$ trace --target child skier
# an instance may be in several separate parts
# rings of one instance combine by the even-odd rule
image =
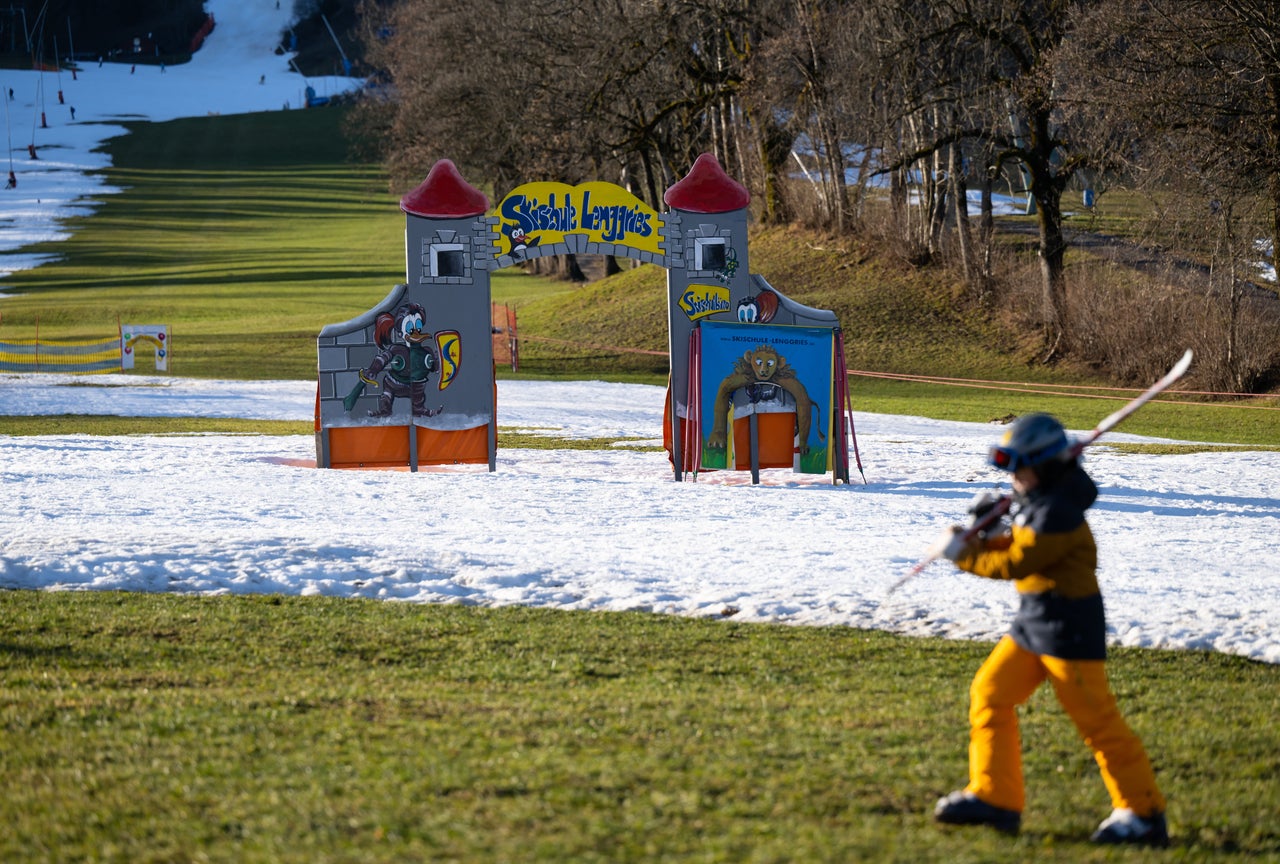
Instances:
[[[983,824],[1011,834],[1019,831],[1025,796],[1016,710],[1047,678],[1052,684],[1059,701],[1094,754],[1115,810],[1090,837],[1096,843],[1168,846],[1165,805],[1143,745],[1122,718],[1106,677],[1104,608],[1096,576],[1096,546],[1084,513],[1097,498],[1097,487],[1072,454],[1067,434],[1059,421],[1046,414],[1030,414],[1016,420],[990,453],[990,464],[1013,473],[1014,515],[1011,531],[964,540],[962,528],[951,528],[931,548],[931,552],[953,561],[961,569],[987,578],[1013,580],[1021,602],[1009,632],[1000,640],[974,678],[970,691],[969,785],[940,799],[933,814],[939,823]],[[980,519],[997,500],[984,494],[969,509]]]

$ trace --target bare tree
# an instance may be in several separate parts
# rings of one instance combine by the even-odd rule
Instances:
[[[368,4],[364,15],[366,51],[374,65],[387,71],[381,101],[364,106],[364,112],[377,114],[393,183],[401,187],[421,179],[438,158],[452,158],[467,177],[483,177],[501,186],[519,176],[528,138],[520,123],[524,107],[541,83],[538,67],[515,61],[510,52],[524,50],[519,35],[503,26],[500,0],[433,0],[429,3],[399,3],[383,11]],[[499,70],[506,70],[498,87]]]
[[[1060,87],[1064,49],[1083,10],[1092,4],[1087,0],[943,0],[927,3],[910,0],[882,0],[874,6],[883,48],[883,65],[894,72],[900,109],[897,118],[896,150],[886,160],[886,169],[921,164],[925,196],[941,194],[932,185],[940,175],[938,160],[954,143],[972,141],[971,152],[988,155],[991,163],[981,167],[980,177],[1015,163],[1025,178],[1026,192],[1034,202],[1038,232],[1046,361],[1061,356],[1067,336],[1067,289],[1061,201],[1064,190],[1080,169],[1106,164],[1108,149],[1086,135],[1090,130]]]
[[[1257,261],[1280,243],[1280,23],[1273,3],[1257,0],[1118,0],[1091,12],[1080,31],[1080,85],[1105,110],[1113,126],[1126,128],[1134,147],[1135,177],[1154,193],[1156,224],[1164,244],[1174,244],[1209,265],[1204,326],[1222,334],[1213,352],[1226,386],[1246,391],[1265,375],[1275,351],[1274,313],[1261,319],[1273,322],[1269,346],[1252,337],[1259,299]]]
[[[519,177],[538,176],[572,183],[588,177],[616,176],[657,207],[662,193],[701,153],[710,149],[730,168],[743,167],[743,112],[739,93],[756,17],[747,0],[548,0],[514,14],[498,0],[399,0],[379,22],[366,24],[366,41],[375,62],[389,73],[384,125],[394,142],[387,156],[396,173],[418,173],[442,153],[493,180],[498,190]],[[378,9],[370,2],[365,11],[371,18]]]
[[[1208,185],[1264,194],[1269,203],[1269,237],[1274,248],[1280,245],[1280,19],[1274,2],[1252,0],[1117,0],[1092,16],[1090,33],[1089,84],[1098,99],[1106,99],[1111,115],[1132,124],[1142,159],[1177,153],[1194,185]],[[1160,180],[1174,179],[1157,172]]]

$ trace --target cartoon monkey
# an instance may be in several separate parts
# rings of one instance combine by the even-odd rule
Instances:
[[[793,367],[768,344],[760,344],[735,361],[732,372],[722,380],[715,397],[713,426],[707,442],[709,448],[724,448],[727,443],[727,417],[731,396],[735,390],[745,387],[753,403],[775,398],[780,387],[795,399],[797,430],[802,455],[809,453],[808,441],[813,403]]]

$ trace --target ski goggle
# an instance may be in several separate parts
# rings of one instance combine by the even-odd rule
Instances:
[[[1033,454],[1027,454],[1016,451],[1012,448],[1000,445],[993,445],[989,451],[988,460],[991,465],[1002,470],[1013,472],[1025,467],[1031,467],[1046,462],[1059,454],[1067,448],[1069,442],[1064,439],[1059,446],[1051,446]]]
[[[1009,448],[997,445],[990,447],[988,463],[999,469],[1013,472],[1026,465],[1026,461],[1021,454]]]

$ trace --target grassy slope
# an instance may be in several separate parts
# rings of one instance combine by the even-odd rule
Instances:
[[[42,337],[101,336],[113,332],[118,318],[125,323],[170,324],[173,340],[171,371],[178,375],[256,379],[307,379],[316,375],[316,335],[325,324],[342,321],[368,310],[404,279],[403,216],[382,172],[374,166],[347,164],[338,108],[186,119],[156,124],[133,124],[133,133],[110,141],[109,183],[126,188],[126,194],[105,196],[96,214],[79,221],[71,239],[33,248],[62,259],[5,279],[2,333],[13,338],[33,336],[37,316]]]
[[[945,275],[879,259],[852,239],[837,246],[812,233],[790,228],[776,228],[752,233],[750,269],[764,276],[777,290],[805,304],[835,310],[845,332],[848,368],[855,371],[888,372],[1018,382],[1021,388],[982,384],[970,387],[890,381],[856,374],[850,380],[855,410],[985,422],[1036,411],[1054,412],[1071,428],[1088,429],[1134,394],[1123,390],[1092,392],[1088,398],[1053,396],[1042,385],[1081,384],[1095,386],[1108,384],[1096,372],[1067,366],[1048,368],[1038,364],[1006,324],[956,300],[962,289],[945,281]],[[522,304],[519,314],[522,368],[534,375],[636,376],[659,384],[665,381],[665,358],[611,349],[667,350],[665,271],[648,265],[574,291]],[[1126,423],[1125,431],[1176,439],[1264,445],[1280,442],[1280,413],[1271,399],[1263,408],[1153,403]]]
[[[115,139],[109,147],[115,167],[109,172],[110,182],[128,188],[126,195],[105,196],[98,211],[68,240],[36,249],[64,256],[63,260],[9,278],[6,290],[23,292],[4,301],[5,332],[21,332],[39,316],[42,337],[96,335],[114,328],[117,316],[125,323],[168,323],[172,331],[172,373],[219,377],[286,378],[314,376],[317,322],[344,320],[376,303],[401,276],[394,203],[377,168],[344,165],[336,112],[297,111],[173,121],[133,127],[139,133]],[[377,254],[351,256],[351,247]]]
[[[1025,358],[1018,355],[1007,330],[976,315],[957,312],[950,300],[951,286],[938,281],[939,275],[884,263],[850,239],[839,246],[823,244],[821,237],[799,229],[777,228],[752,232],[749,270],[764,276],[777,290],[807,305],[836,310],[845,332],[850,368],[955,375],[1026,375]],[[665,271],[653,266],[638,268],[576,292],[522,307],[520,323],[525,332],[570,341],[576,337],[589,345],[667,350]],[[538,371],[553,371],[557,363],[569,358],[576,365],[606,371],[616,368],[657,371],[659,364],[647,358],[530,342],[522,353],[523,363]]]

